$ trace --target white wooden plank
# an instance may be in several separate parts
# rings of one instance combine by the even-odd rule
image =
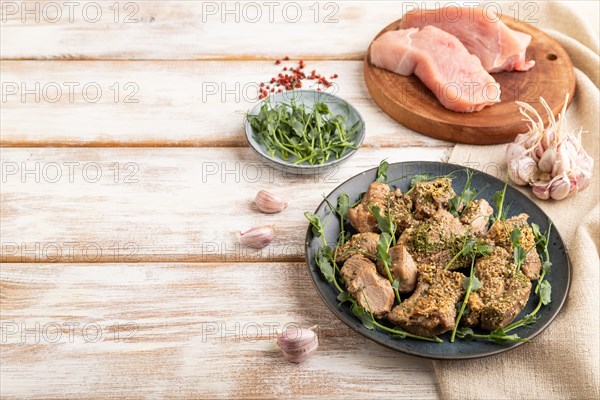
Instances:
[[[138,397],[143,398],[175,397],[198,398],[346,398],[350,395],[364,399],[377,398],[432,399],[437,397],[431,362],[398,353],[367,340],[344,325],[330,313],[314,290],[304,264],[139,264],[3,264],[0,273],[2,316],[2,334],[1,392],[3,398],[44,397],[79,398],[92,394],[96,398]],[[290,364],[282,358],[274,342],[274,330],[286,326],[308,326],[318,325],[320,347],[311,359],[300,365]]]
[[[303,260],[305,235],[307,224],[302,213],[316,209],[323,196],[352,176],[370,168],[376,167],[383,158],[390,162],[414,160],[439,160],[445,158],[448,148],[361,149],[348,161],[340,167],[319,175],[300,177],[279,172],[262,163],[249,148],[1,148],[2,181],[0,227],[2,262],[79,262],[178,261],[208,261],[273,260],[296,261]],[[235,233],[257,225],[275,225],[276,239],[267,247],[259,251],[241,247]],[[283,213],[265,216],[255,210],[253,204],[254,196],[261,189],[267,189],[288,199],[290,205]]]
[[[217,61],[202,62],[176,61],[135,62],[43,61],[3,61],[0,67],[2,82],[1,145],[9,146],[242,146],[246,144],[243,125],[244,115],[257,102],[256,89],[260,82],[268,81],[283,68],[266,61],[229,62]],[[441,145],[445,143],[416,133],[391,120],[371,99],[363,81],[362,61],[330,62],[308,62],[307,71],[314,69],[328,77],[337,72],[339,77],[329,91],[338,94],[353,104],[366,119],[367,135],[365,146]]]
[[[16,1],[2,0],[0,12],[2,34],[0,38],[0,56],[5,59],[241,59],[282,57],[286,55],[308,58],[360,59],[374,36],[385,26],[401,17],[404,12],[418,6],[433,8],[450,4],[465,3],[470,6],[492,3],[492,12],[501,9],[505,15],[543,25],[543,2],[517,1],[479,2],[459,1],[380,1],[372,2],[336,1],[311,2],[305,1],[200,1],[85,1],[67,2],[40,0]],[[592,27],[598,30],[598,1],[563,1]]]
[[[266,58],[290,56],[324,56],[337,59],[359,59],[375,34],[386,25],[402,15],[402,2],[373,2],[368,7],[352,2],[299,2],[205,1],[200,2],[178,1],[131,1],[109,2],[78,1],[69,6],[57,1],[2,1],[2,23],[1,58],[116,59],[178,59],[237,58]]]

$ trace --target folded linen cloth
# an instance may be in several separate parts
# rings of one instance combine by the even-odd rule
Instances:
[[[577,88],[567,115],[570,127],[574,129],[584,128],[583,146],[595,162],[592,185],[583,192],[559,202],[537,200],[528,188],[523,189],[551,218],[566,243],[572,270],[572,280],[570,292],[564,307],[551,325],[531,342],[499,355],[476,360],[458,361],[435,361],[434,366],[439,384],[441,400],[470,399],[578,399],[600,399],[600,292],[599,288],[600,208],[599,192],[600,188],[600,134],[599,111],[600,60],[598,56],[598,36],[597,29],[573,12],[567,4],[554,2],[539,2],[539,12],[534,16],[540,21],[538,26],[554,37],[568,51],[576,69]],[[484,146],[457,145],[451,155],[449,162],[485,170],[495,163],[504,171],[507,167],[504,158],[506,145]],[[498,3],[504,8],[510,7],[513,3]]]

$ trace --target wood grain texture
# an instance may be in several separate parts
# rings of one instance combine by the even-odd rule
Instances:
[[[247,60],[289,56],[310,59],[362,59],[371,39],[386,25],[399,18],[410,7],[420,4],[430,8],[457,3],[450,1],[426,1],[404,2],[374,1],[365,6],[359,2],[343,1],[304,2],[263,2],[241,1],[226,5],[220,1],[191,2],[183,0],[164,2],[148,0],[126,1],[77,1],[71,11],[64,3],[47,0],[5,1],[2,10],[2,34],[0,38],[0,57],[4,59],[133,59],[140,60],[197,59]],[[519,17],[538,16],[530,2],[523,1],[499,2],[506,15]],[[569,6],[588,17],[591,24],[597,25],[598,6],[589,0],[577,1],[568,0]],[[57,9],[52,3],[60,5]]]
[[[4,1],[0,54],[3,59],[209,59],[257,59],[289,56],[307,58],[353,59],[360,60],[371,39],[381,28],[403,14],[402,3],[381,1],[370,3],[368,7],[350,1],[320,2],[262,2],[240,1],[233,2],[207,1],[200,2],[170,1],[166,4],[158,1],[102,2],[80,1],[72,10],[58,2],[59,17],[56,7],[50,6],[51,1],[34,1],[14,2]]]
[[[193,398],[346,398],[350,395],[371,398],[436,399],[436,389],[430,361],[407,356],[380,346],[360,336],[333,317],[318,297],[303,263],[239,264],[140,264],[2,264],[0,271],[0,303],[2,307],[1,377],[2,397],[7,399],[56,397],[79,398],[92,394],[96,398],[120,398],[126,394],[137,398],[182,397]],[[290,364],[282,358],[274,342],[275,330],[288,326],[308,327],[318,325],[320,347],[311,359],[300,365]]]
[[[504,72],[491,74],[501,87],[501,101],[478,112],[468,113],[459,113],[446,109],[429,89],[415,75],[403,76],[371,65],[367,54],[364,63],[364,74],[367,87],[375,102],[390,116],[407,127],[432,137],[453,142],[485,145],[511,142],[519,134],[527,132],[528,122],[524,121],[515,100],[533,104],[547,124],[548,116],[539,100],[541,96],[547,101],[556,116],[561,110],[567,93],[570,93],[569,103],[574,96],[576,81],[573,65],[568,54],[557,41],[532,25],[503,16],[502,21],[512,29],[531,35],[532,40],[527,50],[527,60],[535,60],[535,66],[527,72]],[[390,30],[397,30],[401,21],[396,21],[380,32],[378,36]]]
[[[285,175],[262,163],[250,148],[67,148],[1,148],[2,180],[0,232],[2,238],[1,259],[6,262],[64,262],[207,261],[230,262],[254,260],[300,261],[304,259],[304,241],[307,225],[303,212],[315,210],[324,196],[347,179],[363,171],[377,166],[383,158],[391,162],[414,160],[440,160],[445,158],[448,148],[408,148],[361,149],[345,164],[316,176]],[[258,225],[275,225],[276,239],[263,250],[255,250],[241,247],[235,232]],[[284,212],[274,215],[263,215],[254,208],[253,201],[259,189],[267,189],[289,200],[289,206]]]
[[[180,146],[238,147],[246,145],[243,126],[244,115],[257,101],[256,90],[260,82],[268,81],[283,68],[271,62],[210,61],[206,62],[172,61],[137,62],[117,61],[3,61],[0,67],[3,89],[0,143],[4,146]],[[329,90],[351,102],[367,121],[367,137],[364,146],[440,146],[444,142],[421,135],[399,125],[379,109],[371,99],[363,82],[361,61],[332,62],[307,62],[307,71],[314,69],[327,76],[337,73],[339,77]]]

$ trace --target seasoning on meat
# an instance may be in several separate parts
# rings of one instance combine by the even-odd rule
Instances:
[[[391,263],[389,269],[393,279],[398,280],[399,284],[398,291],[401,293],[409,293],[415,289],[417,278],[417,267],[412,257],[408,252],[405,246],[399,243],[398,245],[391,247],[388,252],[391,259]],[[386,272],[382,263],[378,261],[377,266],[378,271],[382,276],[386,276]]]
[[[389,281],[378,274],[375,265],[370,260],[359,254],[348,258],[339,272],[351,296],[356,299],[359,305],[367,310],[370,310],[376,318],[383,318],[391,309],[394,302],[394,293],[391,285]]]
[[[410,196],[414,204],[414,216],[418,219],[425,219],[431,217],[439,208],[447,208],[449,200],[456,196],[456,194],[452,187],[452,181],[448,178],[439,178],[432,181],[424,182],[416,182],[410,194]]]
[[[390,193],[389,209],[388,211],[397,228],[396,233],[401,234],[406,229],[414,224],[414,218],[412,214],[412,207],[413,203],[409,195],[403,194],[399,188]]]
[[[540,276],[541,266],[541,260],[535,248],[535,237],[532,229],[527,222],[529,215],[524,213],[520,214],[509,218],[504,221],[496,221],[490,228],[486,236],[498,246],[502,247],[511,254],[513,250],[510,237],[513,230],[518,228],[521,232],[521,245],[526,252],[526,258],[520,270],[531,280],[535,280]]]
[[[423,263],[431,264],[439,268],[444,268],[460,250],[469,232],[468,227],[464,225],[455,217],[450,213],[443,209],[439,209],[433,217],[418,224],[404,231],[399,240],[407,249],[413,258],[418,264]],[[466,266],[469,260],[465,257],[459,257],[452,265],[452,269],[457,269]]]
[[[361,233],[353,235],[343,246],[337,247],[335,252],[336,256],[335,263],[341,264],[354,255],[359,254],[364,256],[372,261],[376,261],[376,251],[379,238],[379,234],[368,232],[366,233]]]
[[[464,278],[463,274],[437,268],[433,265],[421,264],[418,268],[419,272],[417,287],[412,296],[394,308],[388,315],[388,320],[409,332],[417,335],[428,336],[438,335],[453,329],[457,312],[456,305],[464,293],[462,282]]]
[[[487,201],[483,199],[477,199],[468,203],[462,213],[460,220],[463,224],[470,226],[471,231],[476,235],[485,235],[490,216],[492,215],[494,211]]]
[[[481,288],[470,295],[468,302],[469,312],[463,316],[462,322],[470,326],[481,326],[484,330],[493,331],[507,325],[516,318],[528,301],[532,285],[529,279],[520,271],[515,271],[515,265],[510,254],[503,247],[495,247],[491,255],[482,257],[476,261],[476,275],[482,284]]]
[[[349,219],[353,227],[361,233],[368,232],[378,232],[377,221],[370,211],[373,206],[377,206],[381,209],[382,216],[387,208],[388,197],[389,197],[391,191],[389,186],[385,183],[373,182],[369,187],[360,204],[349,210]]]

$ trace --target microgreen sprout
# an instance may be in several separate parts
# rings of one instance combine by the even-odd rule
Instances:
[[[381,215],[381,209],[377,206],[373,206],[370,210],[372,214],[376,219],[381,233],[377,247],[377,259],[382,264],[387,277],[394,291],[397,303],[401,303],[401,299],[398,290],[399,282],[394,280],[390,272],[391,258],[389,254],[389,249],[395,241],[395,236],[396,226],[390,219]]]
[[[412,334],[400,329],[388,327],[378,322],[374,317],[366,296],[363,289],[361,288],[361,292],[367,304],[367,309],[361,306],[354,300],[350,298],[346,301],[352,301],[351,311],[356,317],[360,319],[364,326],[368,329],[373,330],[378,328],[392,334],[395,337],[400,339],[411,338],[437,343],[441,343],[444,341],[436,336],[428,337]]]
[[[497,209],[497,214],[493,218],[494,221],[504,221],[506,218],[508,210],[504,210],[504,204],[505,198],[508,182],[508,177],[503,187],[503,189],[498,191],[494,194],[493,199]]]
[[[460,338],[465,340],[482,339],[486,339],[489,341],[500,344],[507,342],[526,342],[529,340],[520,338],[517,334],[508,335],[504,329],[499,329],[492,332],[488,334],[478,334],[474,332],[472,328],[464,327],[456,332],[456,336]]]
[[[532,228],[536,242],[536,248],[539,253],[543,254],[542,259],[542,270],[535,289],[534,293],[539,295],[539,299],[535,309],[520,320],[515,321],[503,329],[508,332],[521,326],[529,325],[535,323],[537,320],[537,314],[541,308],[551,302],[551,296],[552,286],[545,278],[549,273],[552,265],[549,254],[548,247],[552,227],[552,223],[550,220],[548,229],[546,233],[542,234],[538,225],[534,223],[532,224]]]
[[[478,191],[472,188],[471,184],[472,182],[472,178],[474,174],[473,170],[465,169],[466,179],[462,192],[458,195],[449,200],[449,211],[456,217],[461,217],[465,210],[467,205],[478,197],[478,196],[487,186]]]
[[[465,290],[465,295],[456,318],[454,327],[452,331],[450,341],[454,342],[457,330],[461,319],[466,309],[468,302],[471,293],[480,289],[482,285],[478,278],[475,275],[475,261],[478,256],[486,256],[491,254],[493,250],[490,245],[472,240],[468,240],[461,250],[466,249],[463,254],[467,255],[471,257],[470,272],[469,276],[463,280],[463,287]]]
[[[330,246],[327,243],[325,236],[325,227],[329,219],[330,213],[324,224],[322,221],[320,216],[310,212],[305,212],[304,214],[311,226],[312,232],[315,237],[320,237],[323,244],[318,250],[315,255],[315,261],[325,279],[329,282],[333,283],[339,292],[344,292],[337,281],[336,272],[339,272],[335,259]]]
[[[513,248],[513,255],[515,267],[515,273],[517,273],[521,268],[526,259],[528,252],[522,247],[521,243],[522,233],[519,228],[515,228],[511,233],[510,238],[511,244]]]
[[[387,181],[387,176],[389,167],[389,163],[384,159],[380,163],[377,170],[376,178],[375,182],[384,183],[388,182]]]
[[[256,139],[262,143],[271,157],[279,156],[282,160],[292,162],[297,165],[305,162],[311,165],[326,163],[330,158],[339,159],[350,150],[358,147],[356,139],[362,128],[362,122],[358,121],[350,128],[346,126],[347,116],[332,113],[327,104],[321,101],[317,102],[310,109],[302,103],[298,103],[294,97],[290,103],[283,103],[271,104],[268,99],[264,101],[258,114],[247,114],[246,118],[254,130]]]

